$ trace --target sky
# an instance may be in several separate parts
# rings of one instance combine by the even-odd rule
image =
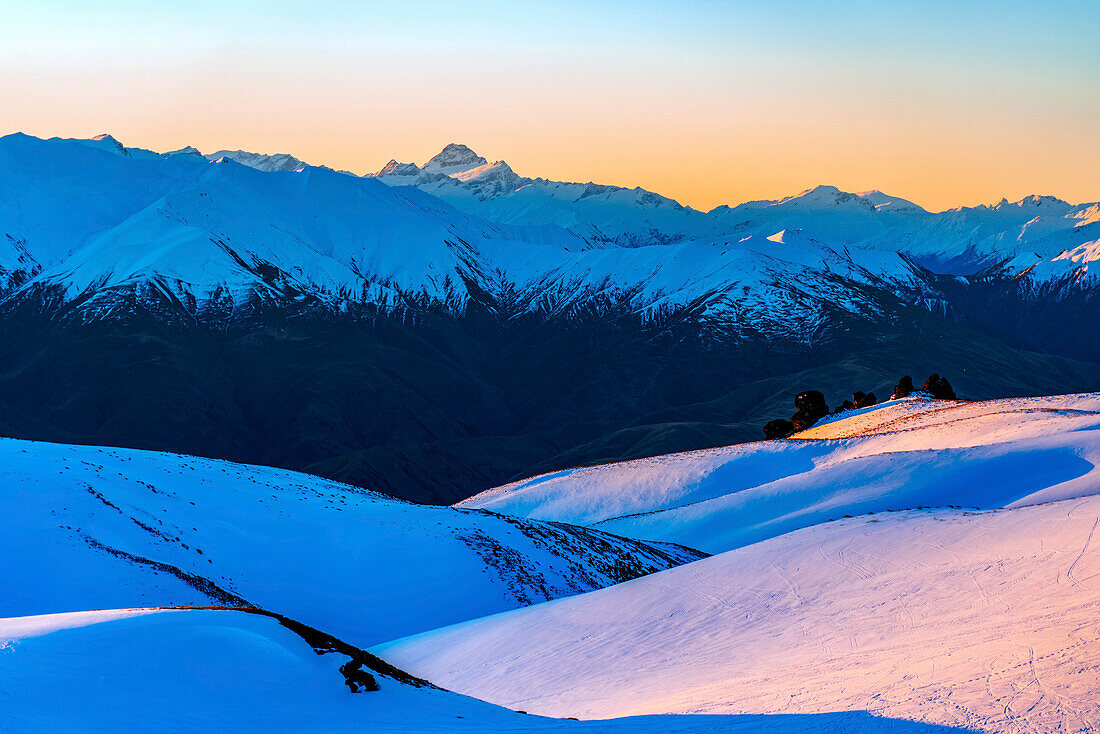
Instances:
[[[1047,193],[1075,202],[1100,200],[1100,2],[937,2],[799,2],[719,2],[715,0],[396,2],[241,0],[32,2],[0,0],[0,133],[21,131],[41,137],[87,137],[107,131],[127,145],[164,151],[192,145],[205,152],[227,149],[291,153],[308,162],[361,173],[377,170],[390,159],[423,163],[449,142],[463,142],[491,160],[505,159],[520,175],[645,187],[698,208],[781,197],[824,183],[852,191],[879,189],[937,209]]]

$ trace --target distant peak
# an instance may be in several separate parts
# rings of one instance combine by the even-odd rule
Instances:
[[[205,156],[209,160],[217,162],[223,159],[229,159],[248,167],[267,172],[293,172],[302,170],[307,164],[289,154],[261,154],[238,150],[221,150]]]
[[[1053,196],[1034,194],[1023,198],[1016,202],[1009,202],[1005,197],[997,204],[995,208],[1002,208],[1010,206],[1014,206],[1020,208],[1050,208],[1067,209],[1072,208],[1070,204]]]
[[[879,211],[889,211],[893,212],[900,211],[927,211],[914,202],[898,197],[888,195],[879,190],[870,190],[868,191],[858,192],[858,196],[867,200]]]
[[[454,173],[488,164],[488,160],[480,156],[467,146],[450,142],[443,150],[424,165],[422,170],[430,172]]]
[[[443,149],[435,158],[447,158],[457,160],[472,160],[480,158],[472,149],[463,144],[449,143]]]
[[[826,207],[845,205],[860,208],[875,210],[875,205],[870,201],[857,194],[842,191],[835,186],[825,185],[821,185],[806,190],[797,195],[784,198],[779,201],[779,205]]]
[[[193,146],[187,146],[164,154],[167,156],[196,155],[201,156],[201,152]]]
[[[130,151],[115,138],[109,134],[102,133],[84,141],[77,141],[87,145],[109,151],[125,157],[131,157]]]
[[[835,198],[843,194],[837,187],[828,185],[820,185],[805,190],[795,195],[782,198],[779,203],[784,203],[796,200],[823,200]]]
[[[420,167],[413,163],[401,163],[392,158],[386,165],[375,174],[375,176],[385,176],[389,175],[402,176],[409,176],[421,173]]]

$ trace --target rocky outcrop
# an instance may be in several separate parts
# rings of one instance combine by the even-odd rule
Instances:
[[[943,399],[956,399],[956,395],[952,387],[947,379],[939,376],[937,373],[932,373],[920,389],[934,398]]]
[[[858,409],[872,406],[878,403],[877,398],[873,392],[869,393],[864,393],[861,391],[856,391],[852,396],[852,403],[855,409]]]
[[[768,422],[764,427],[765,439],[774,439],[783,438],[791,434],[794,429],[790,421],[780,418]]]
[[[846,399],[833,411],[833,415],[838,414],[847,410],[853,410],[855,407],[854,403],[850,400]]]
[[[791,417],[790,422],[796,432],[810,427],[823,417],[829,414],[829,408],[821,392],[814,390],[800,392],[794,399],[796,413]]]
[[[794,400],[796,411],[789,420],[777,419],[768,422],[763,428],[766,439],[782,438],[810,427],[822,418],[830,414],[829,408],[822,393],[814,389],[798,393]],[[921,389],[922,393],[932,398],[945,399],[957,399],[954,391],[947,379],[933,373],[925,382]],[[879,403],[874,391],[866,393],[857,390],[851,396],[851,400],[845,400],[832,411],[832,416],[846,411],[870,407]],[[890,400],[904,398],[916,393],[911,376],[905,375],[899,379],[890,396]]]
[[[906,375],[899,379],[893,390],[890,397],[891,400],[903,398],[909,396],[914,390],[912,376]]]

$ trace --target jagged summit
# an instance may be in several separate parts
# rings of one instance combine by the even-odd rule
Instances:
[[[428,161],[423,167],[423,171],[438,173],[452,174],[487,164],[488,160],[476,153],[466,145],[450,143],[438,154]]]
[[[422,169],[414,163],[401,163],[392,158],[389,162],[373,175],[377,177],[384,176],[413,176],[421,173]]]
[[[297,171],[303,169],[307,164],[291,155],[283,153],[268,155],[239,150],[221,150],[205,156],[208,160],[215,161],[226,158],[258,170],[270,172],[287,171]]]
[[[1047,195],[1032,194],[1021,199],[1015,202],[1009,202],[1005,197],[993,208],[997,209],[1001,209],[1009,207],[1026,208],[1061,209],[1068,210],[1073,208],[1071,204],[1056,197]]]

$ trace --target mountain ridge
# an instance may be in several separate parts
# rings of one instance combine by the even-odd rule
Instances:
[[[1100,338],[1076,326],[1096,318],[1096,206],[1038,218],[1029,206],[925,214],[892,197],[855,197],[825,186],[786,202],[752,202],[708,216],[641,190],[532,180],[508,194],[506,165],[476,166],[467,183],[440,173],[416,175],[417,186],[308,166],[269,172],[188,152],[162,155],[101,141],[46,140],[16,134],[0,139],[0,430],[11,436],[178,451],[304,469],[421,500],[447,503],[533,471],[754,439],[765,415],[809,379],[827,391],[850,384],[853,369],[865,371],[857,382],[888,391],[898,373],[939,371],[972,398],[1094,389]],[[915,217],[935,224],[912,232],[901,226]]]

